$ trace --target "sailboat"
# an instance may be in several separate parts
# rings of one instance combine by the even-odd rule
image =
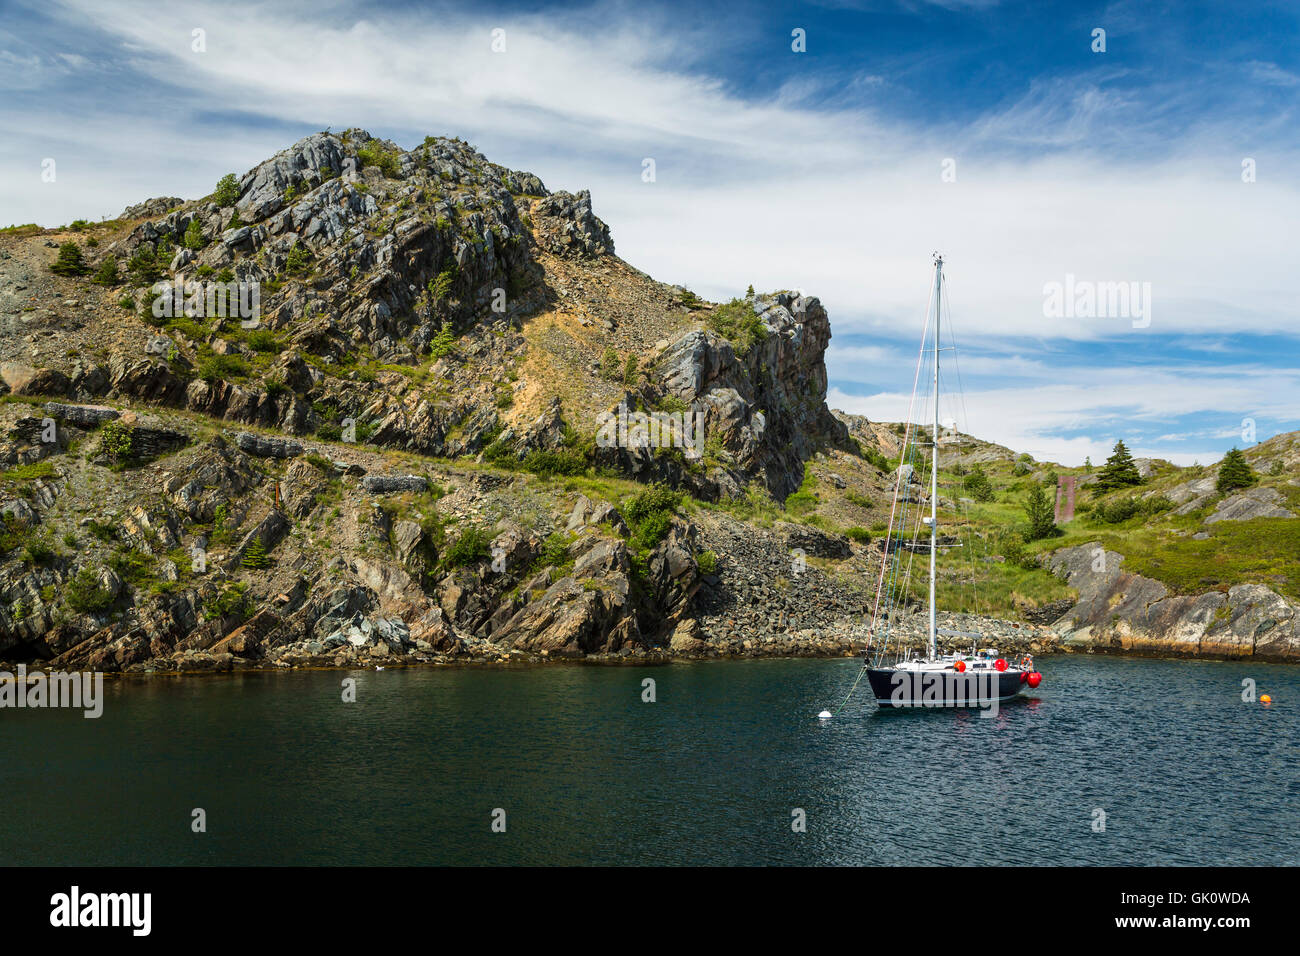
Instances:
[[[940,434],[939,406],[941,305],[944,287],[943,258],[937,252],[934,256],[933,312],[922,340],[912,401],[914,408],[927,351],[933,351],[933,427],[928,442],[923,442],[910,413],[905,428],[890,520],[877,586],[864,671],[878,706],[885,708],[914,707],[991,707],[1038,686],[1042,679],[1028,656],[1009,662],[992,647],[983,647],[980,633],[948,630],[937,627],[936,584],[936,559],[942,546],[938,532],[938,475]],[[910,555],[928,551],[928,653],[908,650],[899,638],[890,659],[890,626],[908,577],[901,570],[904,551]],[[915,464],[919,447],[929,447],[929,515],[920,514],[911,541],[904,540],[912,511],[920,512],[925,500],[918,488]],[[938,637],[969,640],[971,650],[940,653]],[[878,631],[883,632],[881,642],[874,641]],[[928,544],[921,529],[928,528]]]

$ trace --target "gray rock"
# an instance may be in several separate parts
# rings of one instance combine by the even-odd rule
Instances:
[[[411,491],[422,492],[428,490],[428,481],[426,477],[415,475],[366,475],[361,482],[361,486],[366,492],[374,494],[385,494]]]
[[[1273,487],[1255,487],[1231,496],[1220,502],[1214,513],[1205,519],[1206,525],[1222,521],[1238,521],[1259,518],[1295,518],[1294,514],[1279,505],[1285,498]]]
[[[303,446],[296,441],[252,434],[253,433],[241,432],[235,436],[235,443],[241,450],[259,457],[282,458],[296,457],[303,453]]]
[[[117,409],[103,406],[87,406],[69,405],[53,402],[47,402],[44,407],[47,414],[53,417],[81,427],[93,427],[110,420],[116,419],[121,415]]]

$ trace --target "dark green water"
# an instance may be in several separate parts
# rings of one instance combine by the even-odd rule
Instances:
[[[1300,721],[1300,667],[1063,657],[1039,660],[1046,677],[1034,700],[1005,706],[995,719],[951,712],[879,714],[861,694],[835,720],[821,725],[813,715],[843,697],[859,666],[855,661],[754,661],[644,668],[559,666],[526,669],[295,673],[111,682],[102,719],[86,721],[79,712],[0,710],[0,843],[9,864],[1209,864],[1296,864],[1300,859],[1300,788],[1296,742]],[[1270,707],[1240,701],[1245,676],[1275,698]],[[358,702],[341,702],[340,681],[357,678]],[[191,833],[191,809],[206,810],[207,833]],[[657,703],[641,702],[641,680],[657,681]],[[807,833],[791,832],[792,809],[806,811]],[[491,832],[493,808],[506,810],[506,833]],[[1106,812],[1106,832],[1093,832],[1094,807]]]

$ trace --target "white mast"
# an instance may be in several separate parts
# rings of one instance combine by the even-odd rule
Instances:
[[[939,385],[940,311],[942,256],[936,253],[934,257],[935,266],[934,311],[934,373],[932,449],[931,486],[929,603],[929,646],[931,659],[937,658],[936,590],[937,522],[937,477],[939,422]]]

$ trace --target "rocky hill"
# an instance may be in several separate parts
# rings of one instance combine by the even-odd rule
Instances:
[[[712,303],[652,279],[621,260],[587,193],[550,192],[536,176],[499,167],[459,140],[430,137],[410,151],[355,130],[311,135],[199,200],[148,199],[109,222],[0,229],[0,661],[140,672],[426,661],[849,653],[863,646],[862,621],[882,552],[902,427],[831,412],[825,405],[829,318],[817,299],[779,290]],[[942,506],[956,545],[965,533],[973,571],[947,570],[940,585],[956,631],[975,613],[991,637],[1010,650],[1081,645],[1065,622],[1096,597],[1090,584],[1049,572],[1047,552],[1009,537],[1031,469],[1011,451],[967,436],[944,436]],[[988,469],[994,498],[972,504],[961,489],[969,468]],[[1250,647],[1294,657],[1294,637]]]

